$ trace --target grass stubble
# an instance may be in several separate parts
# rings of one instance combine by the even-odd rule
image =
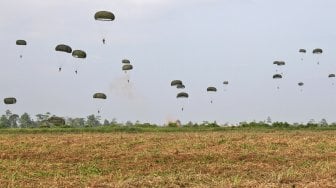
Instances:
[[[151,133],[85,133],[77,134],[71,133],[41,134],[0,134],[0,187],[332,187],[336,185],[336,131],[275,131],[271,132],[253,131],[227,131],[225,132],[181,132],[167,133],[163,132]]]

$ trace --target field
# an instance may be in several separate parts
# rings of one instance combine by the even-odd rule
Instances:
[[[331,187],[336,185],[336,131],[332,130],[317,131],[313,130],[267,130],[263,131],[245,130],[225,130],[227,131],[183,132],[155,132],[127,133],[123,132],[101,133],[84,132],[80,133],[64,133],[60,132],[48,133],[0,133],[0,187],[164,187],[283,187]]]

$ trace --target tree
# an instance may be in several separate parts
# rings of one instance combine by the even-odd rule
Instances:
[[[266,123],[270,125],[272,124],[272,120],[270,116],[268,116],[266,120]]]
[[[87,117],[86,126],[91,127],[95,127],[101,125],[100,122],[100,116],[96,116],[93,114],[88,116]]]
[[[103,125],[105,126],[109,126],[110,124],[110,122],[106,119],[105,118]]]
[[[323,118],[322,120],[321,118],[320,125],[321,126],[328,126],[327,120]]]
[[[23,113],[19,119],[19,121],[21,128],[24,128],[33,127],[34,123],[34,121],[33,121],[28,113],[24,113],[24,115]]]
[[[110,123],[112,125],[118,125],[117,119],[115,118],[114,117]]]
[[[15,114],[12,114],[11,117],[10,115],[8,119],[10,127],[13,128],[18,128],[18,125],[19,115]]]
[[[0,118],[0,128],[8,128],[10,125],[9,121],[6,115],[2,115]]]

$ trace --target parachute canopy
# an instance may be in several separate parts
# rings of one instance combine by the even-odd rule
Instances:
[[[60,44],[56,46],[55,50],[58,51],[62,52],[71,53],[72,52],[72,48],[69,46],[64,44]]]
[[[17,40],[16,43],[16,45],[27,45],[27,42],[24,40]]]
[[[123,59],[122,62],[124,64],[130,64],[130,60],[126,59]]]
[[[286,65],[285,64],[285,62],[283,61],[274,61],[273,64],[280,66]]]
[[[51,117],[47,120],[47,121],[52,124],[60,126],[58,125],[65,125],[65,121],[64,118],[59,117],[55,116]]]
[[[282,75],[280,74],[274,74],[273,77],[273,79],[281,79],[282,77]]]
[[[323,52],[323,50],[319,48],[315,48],[317,49],[314,49],[312,53],[315,54],[322,54]]]
[[[126,64],[122,66],[122,70],[127,71],[128,70],[132,70],[133,68],[133,66],[129,64]]]
[[[228,85],[230,83],[228,81],[224,81],[223,83],[224,85]]]
[[[188,98],[189,97],[188,93],[182,92],[180,93],[178,93],[176,97],[177,98]]]
[[[15,104],[17,102],[16,98],[12,97],[8,97],[10,98],[5,98],[4,101],[4,103],[8,105],[9,104]]]
[[[305,84],[303,82],[299,82],[298,84],[299,86],[303,86]]]
[[[207,90],[207,92],[216,92],[217,90],[217,88],[213,87],[208,87]]]
[[[335,76],[335,74],[329,74],[328,77],[330,78],[334,78]]]
[[[306,53],[306,49],[299,49],[299,52],[302,53]]]
[[[114,14],[112,12],[106,11],[100,11],[96,12],[94,16],[95,20],[102,21],[113,21],[115,18]]]
[[[178,84],[176,87],[178,88],[176,89],[184,89],[185,87],[186,86],[182,84]]]
[[[102,93],[95,93],[93,96],[93,98],[100,99],[107,99],[107,98],[106,94]]]
[[[72,52],[72,56],[76,58],[86,58],[86,56],[87,56],[85,51],[79,50],[75,50]]]
[[[181,80],[174,80],[171,82],[171,86],[174,86],[183,85],[183,84]]]

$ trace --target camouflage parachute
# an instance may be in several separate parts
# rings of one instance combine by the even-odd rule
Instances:
[[[189,96],[189,94],[185,92],[181,92],[177,94],[176,98],[188,98]]]
[[[175,87],[178,89],[184,89],[185,87],[185,85],[181,84],[179,84]]]
[[[285,64],[285,62],[283,61],[274,61],[273,64],[280,66],[286,65]]]
[[[93,96],[93,98],[98,99],[107,99],[107,98],[106,94],[102,93],[95,93]]]
[[[123,59],[122,62],[124,64],[130,64],[130,60],[126,59]]]
[[[183,85],[182,81],[180,80],[174,80],[172,81],[171,82],[171,86],[174,86]]]
[[[228,81],[224,81],[223,83],[224,85],[228,85],[230,83]]]
[[[133,68],[133,66],[129,64],[126,64],[122,66],[122,70],[125,71],[132,70]]]
[[[314,49],[312,53],[315,54],[322,54],[323,52],[323,50],[319,48],[315,48],[317,49]]]
[[[217,92],[217,88],[215,87],[208,87],[207,90],[207,92]]]
[[[24,40],[17,40],[16,43],[16,45],[27,45],[27,42]]]
[[[299,49],[299,52],[302,53],[306,53],[306,49]]]
[[[305,84],[303,82],[299,82],[298,85],[299,86],[303,86]]]
[[[329,74],[328,77],[331,78],[335,78],[335,74]]]
[[[55,50],[58,51],[62,52],[71,53],[72,52],[72,48],[69,46],[64,44],[60,44],[56,46]]]
[[[281,79],[282,77],[282,75],[280,74],[274,74],[273,77],[273,79]]]
[[[95,20],[102,21],[113,21],[115,19],[115,15],[111,12],[107,11],[100,11],[96,12],[94,16]]]
[[[75,50],[72,52],[72,56],[76,58],[86,58],[86,56],[87,56],[85,51],[81,50]]]
[[[17,102],[16,98],[12,97],[8,97],[10,98],[6,98],[5,97],[4,102],[6,105],[12,104],[15,104]]]

